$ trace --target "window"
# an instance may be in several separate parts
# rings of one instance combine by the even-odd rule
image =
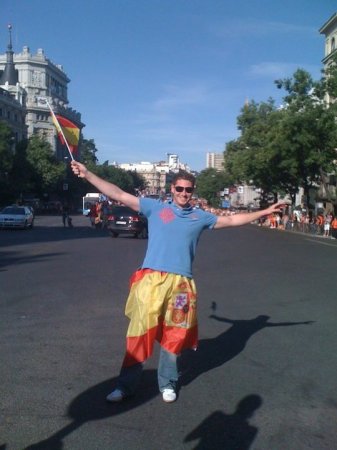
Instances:
[[[335,40],[334,36],[331,40],[331,51],[332,53],[335,49]]]

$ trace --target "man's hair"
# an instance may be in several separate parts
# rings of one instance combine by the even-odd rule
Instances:
[[[185,180],[191,182],[193,187],[195,186],[196,178],[190,173],[186,171],[182,170],[181,170],[177,173],[176,173],[173,175],[171,183],[174,185],[176,184],[179,179]]]

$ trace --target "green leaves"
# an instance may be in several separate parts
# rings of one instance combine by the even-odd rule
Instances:
[[[56,190],[57,185],[60,179],[63,179],[65,175],[65,163],[57,161],[50,144],[46,141],[37,136],[32,136],[29,140],[26,153],[26,158],[31,170],[30,171],[31,176],[30,179],[31,185],[35,192],[41,195],[45,193],[50,193]]]
[[[298,69],[291,78],[275,81],[277,87],[286,91],[283,108],[276,108],[273,99],[258,104],[254,102],[244,106],[237,120],[241,135],[237,140],[229,142],[226,147],[225,158],[226,169],[237,183],[246,182],[260,188],[266,193],[271,193],[283,191],[293,196],[299,187],[303,187],[307,196],[309,187],[321,180],[324,173],[335,171],[336,150],[337,146],[336,104],[327,104],[326,99],[333,94],[337,96],[337,70],[334,64],[325,73],[325,78],[315,83],[310,75],[302,69]]]
[[[4,122],[0,121],[0,169],[2,176],[7,172],[11,170],[13,163],[14,158],[14,154],[12,150],[12,134],[10,129]]]
[[[13,167],[14,158],[14,154],[12,148],[12,134],[10,129],[4,122],[0,121],[0,205],[6,203],[7,199],[10,198],[9,192],[10,188],[10,173]]]
[[[218,193],[226,187],[230,185],[231,181],[228,175],[224,172],[219,172],[213,168],[209,168],[202,171],[198,176],[196,182],[196,192],[200,197],[204,198],[213,206],[219,206],[219,200]]]

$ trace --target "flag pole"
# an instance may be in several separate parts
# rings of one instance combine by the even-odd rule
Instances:
[[[57,131],[61,133],[64,141],[68,150],[70,156],[72,161],[74,161],[74,157],[73,156],[66,138],[64,134],[63,130],[58,121],[56,116],[53,111],[47,99],[46,98],[46,102],[49,108],[51,113],[54,120],[57,125]]]

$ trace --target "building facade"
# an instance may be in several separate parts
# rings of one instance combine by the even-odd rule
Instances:
[[[213,168],[217,170],[218,171],[223,171],[224,169],[224,153],[207,152],[206,157],[206,168]]]
[[[55,152],[58,159],[63,159],[67,154],[65,149],[57,137],[56,130],[52,122],[48,103],[50,104],[54,112],[63,116],[70,120],[81,129],[84,125],[81,120],[81,114],[68,106],[68,84],[70,80],[64,71],[62,66],[52,63],[45,55],[43,49],[38,49],[36,54],[31,53],[29,47],[24,46],[21,53],[14,53],[12,48],[11,31],[11,26],[9,26],[9,43],[5,54],[0,54],[0,87],[3,95],[0,95],[0,111],[3,110],[0,119],[5,120],[12,129],[17,141],[36,134],[45,138],[51,145]],[[9,105],[9,96],[16,101]]]
[[[333,63],[333,59],[337,54],[337,13],[334,13],[328,20],[319,30],[320,34],[325,35],[324,57],[322,61],[325,70]],[[317,200],[322,202],[322,206],[329,210],[333,209],[332,202],[336,207],[336,198],[337,190],[336,173],[332,174],[326,174],[325,178],[318,189],[317,196]],[[336,100],[327,96],[327,102],[330,103]]]
[[[333,14],[329,20],[320,28],[319,33],[325,35],[325,40],[324,57],[322,61],[325,69],[328,67],[331,62],[332,58],[337,52],[337,13]]]
[[[145,195],[153,195],[164,196],[167,190],[167,186],[171,183],[172,175],[180,170],[184,170],[191,173],[191,171],[187,164],[180,163],[178,154],[167,154],[168,160],[154,163],[149,162],[131,163],[123,163],[117,166],[126,171],[135,171],[146,180],[147,187]]]
[[[26,138],[27,136],[27,127],[25,121],[25,111],[20,102],[16,98],[16,96],[12,95],[8,90],[0,87],[0,120],[5,121],[8,125],[12,131],[13,135],[13,144],[14,144]]]

